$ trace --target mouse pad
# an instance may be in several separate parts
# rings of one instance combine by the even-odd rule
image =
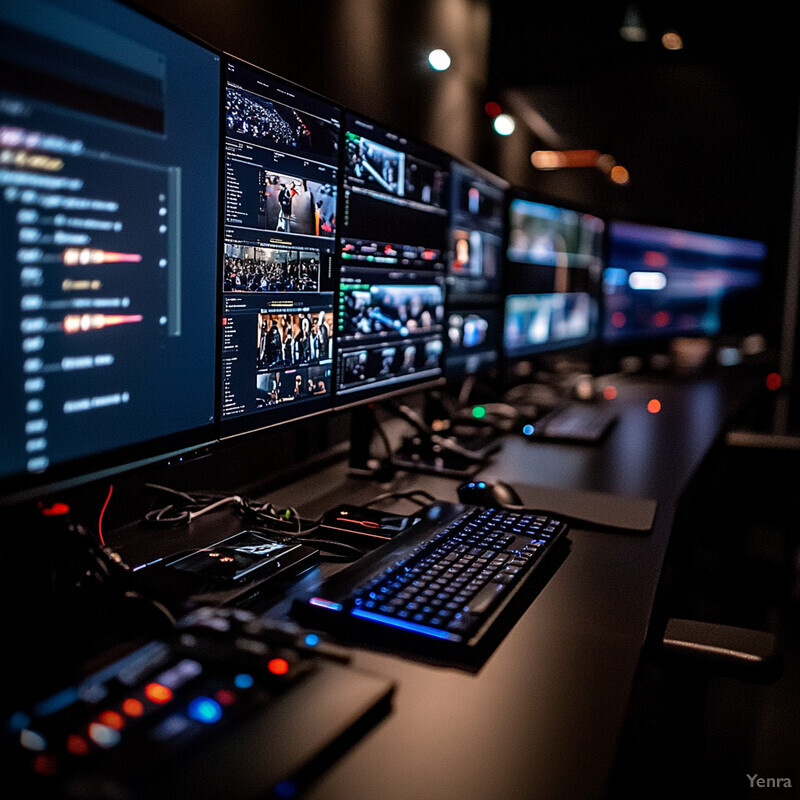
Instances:
[[[652,528],[657,507],[656,500],[627,497],[594,491],[565,489],[514,482],[514,486],[526,507],[537,509],[545,509],[551,512],[579,519],[598,526],[616,528],[639,533],[648,533]]]

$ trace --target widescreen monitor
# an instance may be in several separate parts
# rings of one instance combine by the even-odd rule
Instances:
[[[448,226],[448,159],[443,153],[425,143],[405,137],[365,117],[348,112],[345,125],[342,210],[339,226],[340,267],[335,344],[335,400],[337,408],[443,380],[444,307]]]
[[[604,310],[603,338],[609,344],[685,336],[713,336],[740,328],[745,319],[754,319],[767,256],[765,242],[623,221],[612,221],[609,226],[607,261],[603,282]]]
[[[552,351],[573,348],[593,342],[599,334],[600,308],[600,282],[602,277],[605,222],[598,216],[574,209],[532,199],[522,191],[516,190],[509,194],[508,213],[508,234],[505,269],[504,353],[509,359],[525,358]]]
[[[334,256],[336,238],[341,111],[330,101],[234,58],[226,58],[224,75],[224,201],[220,397],[220,435],[225,438],[328,410],[332,405],[332,351],[335,277]]]
[[[475,165],[454,159],[450,168],[450,225],[447,269],[445,365],[447,378],[459,378],[489,372],[498,365],[502,342],[502,268],[505,237],[505,181]]]
[[[220,60],[217,53],[114,0],[6,0],[0,7],[0,281],[0,337],[4,366],[4,386],[0,398],[0,494],[7,503],[213,441],[215,405],[216,289],[218,225]]]

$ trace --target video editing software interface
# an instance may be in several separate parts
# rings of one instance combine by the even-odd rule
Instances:
[[[443,373],[444,302],[448,224],[448,159],[436,149],[403,137],[363,117],[348,113],[345,120],[342,214],[340,222],[340,270],[336,335],[335,402],[340,406],[440,378]]]
[[[506,290],[504,329],[504,350],[507,357],[517,358],[588,343],[599,334],[599,298],[603,264],[605,222],[595,215],[534,200],[515,192],[508,204],[508,238],[504,279]]]
[[[762,283],[767,251],[765,242],[621,221],[612,221],[609,226],[607,263],[603,278],[604,316],[603,337],[609,343],[674,336],[713,336],[736,328],[757,316],[758,293]]]
[[[225,69],[224,106],[224,209],[220,432],[224,437],[331,408],[335,277],[334,256],[337,227],[337,187],[339,163],[340,111],[335,105],[243,62],[228,58]]]
[[[220,65],[218,55],[112,0],[9,0],[0,6],[0,159],[0,275],[0,322],[5,384],[0,399],[3,433],[0,443],[0,482],[30,487],[75,476],[207,441],[213,434],[218,207],[217,199],[219,138],[217,125]]]
[[[447,377],[461,377],[486,371],[498,363],[502,342],[502,273],[505,215],[505,182],[478,167],[455,160],[451,163],[450,184],[450,212],[451,216],[446,295],[447,327],[445,360]]]

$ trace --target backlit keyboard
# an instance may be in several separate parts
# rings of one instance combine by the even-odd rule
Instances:
[[[599,441],[615,423],[618,417],[616,410],[609,406],[585,404],[576,402],[563,405],[549,412],[536,421],[525,425],[522,429],[523,434],[535,439],[544,439],[591,443]]]
[[[419,522],[403,534],[331,577],[314,594],[294,603],[294,615],[306,624],[334,632],[343,639],[466,666],[483,657],[490,642],[495,641],[505,612],[524,587],[532,585],[534,576],[548,574],[541,566],[566,537],[567,524],[545,513],[482,508],[441,502],[428,506]]]

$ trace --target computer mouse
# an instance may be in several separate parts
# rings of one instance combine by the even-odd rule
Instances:
[[[480,480],[467,482],[460,485],[457,490],[459,501],[465,504],[488,507],[523,507],[523,501],[514,488],[502,481],[490,481]]]

